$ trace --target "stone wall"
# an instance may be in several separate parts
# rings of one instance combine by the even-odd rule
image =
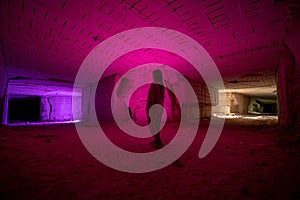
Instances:
[[[68,96],[42,96],[41,99],[41,121],[66,121],[79,120],[82,118],[81,105],[81,96],[78,96],[74,98],[77,101],[73,104],[79,109],[73,109],[77,112],[72,112],[72,96],[70,95]]]
[[[6,78],[7,80],[6,73],[4,68],[5,66],[4,67],[4,62],[1,52],[0,55],[0,123],[1,125],[3,116],[4,108],[4,99],[6,84]]]
[[[300,92],[300,66],[295,57],[293,53],[288,46],[285,46],[282,52],[281,57],[279,68],[278,67],[276,78],[277,89],[278,101],[278,108],[279,114],[278,112],[279,119],[278,117],[278,122],[280,126],[294,126],[300,122],[300,108],[299,103],[300,95],[299,90]]]
[[[73,86],[71,83],[67,83],[42,80],[30,79],[9,79],[6,93],[7,97],[6,108],[4,114],[4,124],[7,124],[9,101],[9,99],[19,98],[36,97],[40,97],[40,122],[57,122],[66,121],[81,120],[82,116],[82,108],[81,110],[82,102],[82,87],[77,87],[73,91]],[[73,113],[72,106],[72,95],[74,95],[74,106],[78,108]]]
[[[242,94],[236,93],[227,93],[227,100],[229,101],[230,109],[230,113],[245,114],[249,113],[248,112],[248,106],[250,102],[250,98],[249,97]]]
[[[101,121],[109,121],[109,122],[113,121],[113,118],[111,108],[111,101],[112,93],[116,83],[116,80],[117,76],[115,75],[111,75],[113,76],[110,76],[100,80],[98,84],[93,84],[92,86],[94,89],[91,91],[95,91],[94,87],[96,87],[96,91],[95,100],[94,104],[89,104],[91,105],[95,105],[96,112],[98,120]]]
[[[279,126],[292,126],[299,125],[300,121],[300,74],[300,29],[299,22],[295,21],[293,26],[291,26],[295,28],[289,30],[288,35],[286,39],[287,46],[283,49],[279,68],[277,72],[277,83],[278,99],[279,121]]]
[[[111,99],[115,98],[112,94],[114,88],[119,78],[119,75],[115,74],[114,75],[101,79],[98,83],[94,83],[89,85],[84,88],[83,109],[83,120],[93,123],[97,120],[102,121],[107,121],[109,122],[114,121],[112,114],[111,107]],[[200,114],[200,118],[209,118],[211,115],[211,106],[217,104],[218,102],[217,90],[211,89],[213,97],[212,101],[206,85],[197,81],[189,80],[198,98],[199,105],[184,105],[190,108],[187,114],[193,119],[198,115],[193,112],[194,111],[193,106],[199,106]],[[136,90],[131,97],[129,103],[128,107],[132,112],[133,117],[136,122],[146,122],[146,102],[149,85],[144,85]],[[180,112],[180,106],[177,101],[170,91],[166,90],[165,95],[164,106],[167,112],[167,117],[168,121],[175,121],[179,120]],[[173,88],[178,89],[178,85],[180,81],[175,78],[171,79],[168,76],[168,74],[164,74],[165,82],[169,87]],[[91,113],[91,109],[94,109],[90,106],[95,106],[97,116],[93,116]],[[149,69],[148,75],[151,74],[152,69]],[[131,80],[132,84],[135,85],[135,80]],[[95,95],[95,99],[90,98]],[[128,112],[128,110],[124,110],[124,112]]]

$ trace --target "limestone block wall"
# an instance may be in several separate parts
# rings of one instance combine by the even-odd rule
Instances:
[[[242,94],[236,93],[227,93],[227,100],[229,101],[230,109],[230,113],[245,114],[249,113],[248,112],[248,106],[250,102],[250,98],[249,97]]]
[[[83,109],[83,119],[92,122],[96,122],[96,120],[103,121],[114,121],[111,110],[111,100],[116,98],[112,93],[115,86],[119,78],[119,75],[115,74],[114,75],[101,79],[98,83],[94,83],[89,85],[84,88]],[[199,105],[200,114],[200,118],[209,118],[211,115],[211,105],[218,105],[218,99],[217,90],[211,89],[212,93],[212,102],[207,86],[203,83],[191,80],[188,80],[195,92],[198,98],[199,104],[197,105],[191,105],[187,102],[185,106],[189,119],[194,119],[199,113],[194,113],[194,107]],[[146,122],[147,117],[145,108],[149,85],[145,85],[138,88],[133,94],[130,98],[129,104],[124,106],[128,106],[132,112],[133,118],[136,122]],[[179,120],[180,112],[180,106],[176,98],[171,91],[166,89],[165,91],[164,106],[167,113],[167,117],[168,121],[175,121]],[[180,88],[180,80],[177,80],[175,76],[171,78],[166,74],[164,74],[164,84],[172,88],[178,89],[179,91],[184,92],[184,88],[180,90],[177,88]],[[95,108],[97,115],[97,119],[92,119],[93,116],[90,114],[91,106],[95,106]],[[145,73],[151,76],[152,69],[149,69],[149,72]],[[134,87],[135,81],[134,80],[129,80]],[[96,91],[96,95],[92,93]],[[91,98],[95,95],[95,99]],[[124,112],[128,112],[128,110],[124,110]]]
[[[278,67],[276,78],[277,89],[278,101],[278,111],[279,111],[278,115],[279,117],[278,122],[280,126],[292,126],[297,125],[300,121],[300,100],[299,102],[300,96],[299,90],[300,88],[300,66],[296,60],[295,56],[288,46],[285,47],[282,52],[279,68]]]
[[[40,122],[58,122],[65,121],[82,120],[82,102],[82,89],[79,87],[73,90],[72,84],[60,82],[50,82],[45,80],[25,79],[9,79],[8,84],[6,91],[5,105],[5,109],[3,113],[5,124],[11,123],[7,121],[9,113],[10,100],[15,99],[21,98],[40,97],[39,107],[40,115]],[[73,113],[72,107],[72,103],[74,103],[75,108]],[[72,95],[74,95],[74,99],[72,99]],[[23,111],[20,111],[20,115]],[[30,115],[30,113],[27,114]]]
[[[115,86],[117,76],[115,75],[110,76],[100,80],[99,83],[92,84],[92,92],[96,91],[95,97],[94,102],[94,104],[89,104],[95,106],[95,108],[98,120],[103,121],[113,121],[113,118],[111,108],[111,99],[113,90]],[[95,89],[96,86],[96,90]]]
[[[299,125],[300,121],[300,74],[300,39],[299,37],[300,33],[300,29],[299,24],[296,24],[294,29],[290,30],[287,36],[286,41],[287,45],[283,48],[280,63],[277,72],[276,79],[278,99],[278,122],[280,126],[294,126]]]
[[[5,96],[4,98],[5,93],[6,81],[7,77],[6,76],[6,72],[4,68],[4,61],[1,53],[0,56],[0,124],[2,121],[4,109],[4,102]]]

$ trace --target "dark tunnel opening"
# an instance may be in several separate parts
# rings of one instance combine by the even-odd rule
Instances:
[[[20,122],[35,122],[40,121],[40,107],[41,97],[32,96],[29,96],[25,97],[12,97],[9,99],[8,106],[8,119],[9,123]]]

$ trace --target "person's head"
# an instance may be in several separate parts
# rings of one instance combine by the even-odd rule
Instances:
[[[162,74],[161,70],[157,69],[158,70],[154,70],[153,73],[153,78],[156,83],[161,83],[162,84],[163,83],[162,78]]]

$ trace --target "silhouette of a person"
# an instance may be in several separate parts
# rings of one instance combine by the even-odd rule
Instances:
[[[151,145],[155,148],[160,148],[164,146],[160,137],[160,133],[159,131],[163,112],[163,108],[156,110],[151,120],[149,115],[149,111],[152,106],[156,104],[159,104],[163,106],[164,100],[164,95],[165,89],[163,85],[162,76],[162,71],[157,69],[153,71],[153,77],[154,83],[151,83],[150,86],[148,93],[147,100],[146,111],[148,123],[149,124],[152,119],[152,123],[149,126],[149,128],[152,134],[153,134],[154,140],[150,142],[150,146]]]

